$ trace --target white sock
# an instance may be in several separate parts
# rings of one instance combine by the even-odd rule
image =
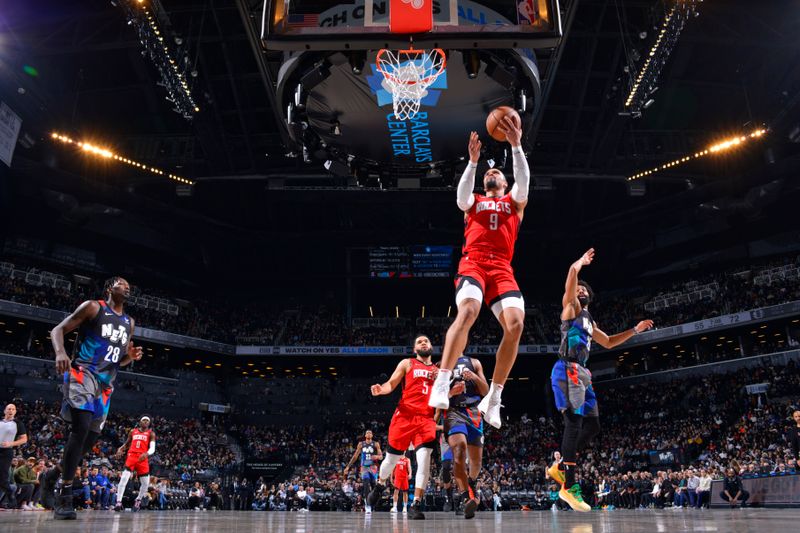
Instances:
[[[452,370],[446,369],[439,369],[437,377],[436,382],[445,382],[449,383],[451,379],[452,374]]]
[[[498,399],[500,399],[504,386],[499,384],[495,384],[495,382],[490,383],[490,387],[489,391],[487,395],[491,397],[491,396],[495,396]]]
[[[147,491],[149,486],[149,482],[150,476],[146,475],[139,478],[140,480],[140,488],[139,493],[136,499],[141,501],[147,494]]]
[[[117,494],[117,504],[122,505],[123,500],[125,491],[127,484],[131,477],[131,472],[125,470],[122,474],[118,485]]]

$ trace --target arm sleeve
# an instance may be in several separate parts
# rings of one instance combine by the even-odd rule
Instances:
[[[156,445],[155,439],[150,442],[149,448],[147,454],[150,456],[154,454]]]
[[[519,203],[528,201],[530,178],[530,169],[526,158],[521,146],[512,148],[513,169],[515,182],[511,191],[511,196],[514,201]]]
[[[477,165],[469,162],[462,175],[457,187],[457,204],[460,209],[465,212],[469,211],[474,203],[474,197],[473,192],[474,188]]]

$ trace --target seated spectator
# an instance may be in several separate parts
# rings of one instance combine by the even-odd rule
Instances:
[[[698,509],[704,506],[708,508],[710,504],[710,494],[712,478],[708,471],[705,469],[701,469],[699,479],[697,490],[697,496],[696,505]]]
[[[26,462],[21,461],[13,473],[15,483],[17,487],[16,498],[18,504],[22,510],[31,511],[35,509],[32,500],[36,483],[38,483],[36,474],[34,470],[36,463],[36,457],[29,457]]]
[[[189,493],[188,505],[190,509],[200,510],[201,506],[204,502],[205,492],[201,486],[200,482],[196,481]]]

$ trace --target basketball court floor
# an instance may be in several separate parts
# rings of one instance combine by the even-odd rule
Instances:
[[[797,531],[800,509],[722,509],[718,510],[657,510],[578,513],[541,511],[523,512],[478,513],[475,519],[468,521],[448,513],[428,513],[425,521],[411,521],[404,517],[380,513],[369,516],[363,514],[327,512],[296,513],[286,512],[218,512],[184,511],[125,513],[99,512],[81,512],[76,521],[53,521],[51,513],[10,511],[0,513],[0,533],[52,531],[68,533],[124,533],[144,531],[171,533],[183,532],[192,533],[240,532],[269,533],[293,532],[312,533],[344,533],[362,531],[393,533],[438,533],[443,532],[480,533],[538,531],[551,531],[555,533],[569,533],[714,532],[766,532]]]

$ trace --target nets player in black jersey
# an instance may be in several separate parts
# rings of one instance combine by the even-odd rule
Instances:
[[[458,358],[452,374],[449,409],[444,414],[443,432],[451,449],[453,473],[460,492],[460,503],[463,507],[465,519],[473,518],[480,502],[476,487],[478,477],[481,469],[484,439],[483,418],[477,406],[489,390],[489,385],[483,373],[482,364],[476,359],[462,355]],[[467,458],[469,458],[469,467],[467,467]]]
[[[61,463],[46,474],[42,489],[44,495],[50,496],[60,473],[63,481],[62,489],[55,506],[54,519],[76,519],[72,498],[72,484],[76,469],[85,454],[92,448],[99,437],[108,413],[114,380],[119,368],[142,358],[142,347],[135,347],[131,340],[134,333],[134,320],[124,313],[124,304],[129,296],[130,288],[128,282],[120,277],[113,277],[106,281],[104,288],[104,300],[90,300],[83,303],[51,331],[51,338],[56,358],[56,371],[63,376],[62,390],[64,395],[61,417],[72,424]],[[64,336],[79,327],[79,335],[74,346],[73,358],[68,355],[64,346]]]
[[[548,470],[549,475],[562,485],[558,496],[575,510],[585,512],[590,510],[590,506],[584,502],[579,485],[575,483],[576,455],[600,430],[597,401],[591,382],[591,374],[585,367],[588,361],[592,340],[608,349],[618,346],[637,334],[650,329],[653,325],[652,319],[641,321],[629,330],[609,336],[598,328],[589,311],[589,306],[593,298],[592,288],[585,282],[577,278],[582,267],[592,263],[595,251],[592,247],[570,266],[562,299],[561,326],[561,342],[558,361],[554,365],[551,375],[551,383],[557,408],[562,414],[564,422],[564,432],[561,449],[564,459],[559,463],[554,463]]]

